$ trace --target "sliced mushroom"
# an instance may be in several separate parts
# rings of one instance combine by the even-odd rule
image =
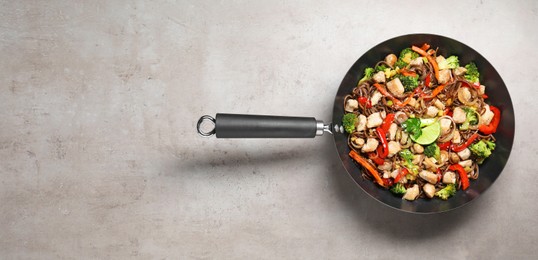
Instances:
[[[408,188],[407,188],[406,192],[403,197],[403,199],[411,201],[416,199],[418,197],[419,193],[419,186],[416,184],[415,183],[412,187]]]
[[[352,135],[350,138],[350,143],[353,147],[358,149],[362,148],[365,143],[365,140],[362,138],[355,135]],[[353,134],[357,133],[358,132],[354,132]]]
[[[432,198],[434,195],[436,190],[434,185],[430,184],[431,183],[427,183],[423,186],[423,190],[426,195],[428,198]]]
[[[432,184],[436,184],[438,180],[438,179],[437,175],[432,172],[426,170],[422,170],[419,174],[420,177],[425,180]]]
[[[416,143],[414,144],[413,145],[413,149],[414,153],[420,154],[423,153],[424,149],[423,146],[419,145],[421,144]]]
[[[444,135],[449,133],[451,129],[452,121],[450,119],[446,118],[442,118],[439,120],[441,131],[441,135]]]
[[[458,157],[457,153],[452,152],[451,154],[450,152],[450,162],[453,164],[458,163],[460,160],[459,155]]]
[[[392,54],[390,54],[385,57],[385,62],[391,66],[395,66],[394,65],[397,60],[397,59],[396,55]]]
[[[412,162],[414,165],[418,165],[424,160],[425,156],[424,154],[417,154],[413,156],[413,158]]]
[[[399,111],[395,113],[395,121],[399,124],[400,124],[407,120],[408,118],[407,114],[401,111]]]

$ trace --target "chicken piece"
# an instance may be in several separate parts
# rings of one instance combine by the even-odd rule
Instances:
[[[356,147],[360,148],[365,144],[365,140],[362,138],[360,138],[353,136],[352,135],[351,140],[355,145]]]
[[[378,169],[384,171],[390,171],[392,168],[392,163],[387,161],[386,160],[383,164],[378,166]]]
[[[373,128],[381,125],[383,121],[383,120],[381,117],[381,116],[380,112],[375,112],[377,113],[374,113],[369,116],[368,116],[366,125],[368,129],[369,128]]]
[[[464,74],[467,70],[465,67],[456,67],[458,68],[454,69],[454,74],[458,76],[460,76]]]
[[[372,106],[374,106],[378,104],[378,103],[381,99],[383,95],[380,92],[376,91],[375,91],[372,96],[370,100]]]
[[[473,161],[469,159],[469,160],[460,161],[458,164],[465,168],[466,167],[471,167],[473,163]]]
[[[455,184],[456,182],[456,175],[455,173],[451,171],[447,171],[443,176],[442,181],[443,183],[448,184]]]
[[[440,110],[444,110],[445,109],[445,105],[438,99],[435,99],[434,105]]]
[[[437,175],[432,172],[426,170],[422,170],[419,174],[420,177],[425,180],[432,184],[436,184],[438,180],[438,179]]]
[[[441,118],[443,119],[439,120],[441,130],[441,134],[443,135],[448,133],[449,132],[451,128],[452,122],[451,120],[446,118]]]
[[[399,78],[395,78],[387,83],[387,87],[392,94],[397,96],[401,96],[404,92],[405,91],[404,87]]]
[[[458,156],[462,159],[460,160],[466,160],[470,157],[471,153],[469,149],[467,148],[465,148],[465,149],[459,152],[457,152]]]
[[[357,110],[359,106],[358,100],[350,98],[346,101],[345,110],[347,112],[353,112]]]
[[[436,60],[437,64],[442,63],[444,63],[446,59],[445,60],[444,56],[440,55],[436,57]]]
[[[395,54],[390,54],[385,57],[385,62],[391,66],[395,66],[394,65],[397,60],[397,58]]]
[[[419,66],[423,64],[423,58],[421,57],[417,57],[419,58],[416,58],[409,63],[412,66]]]
[[[388,151],[389,149],[388,156],[390,158],[392,157],[401,150],[401,147],[399,143],[395,141],[390,141],[388,144]]]
[[[414,200],[418,197],[419,193],[419,186],[416,184],[414,184],[414,185],[406,190],[406,192],[402,198],[410,201]]]
[[[412,164],[417,165],[424,159],[425,155],[423,154],[417,154],[413,156]]]
[[[367,119],[365,115],[360,114],[358,117],[358,124],[356,128],[358,132],[366,130]]]
[[[468,104],[471,101],[472,95],[469,89],[469,88],[464,87],[460,87],[458,90],[457,94],[458,100],[464,104]]]
[[[453,112],[453,118],[455,123],[464,123],[466,119],[466,112],[462,109],[460,107],[456,107]]]
[[[400,169],[396,169],[392,171],[390,175],[391,178],[396,178],[400,172]]]
[[[392,123],[389,128],[389,139],[393,141],[394,139],[395,141],[396,134],[398,127],[395,123]]]
[[[426,111],[426,116],[433,118],[434,117],[438,115],[439,109],[434,106],[429,106]]]
[[[412,107],[415,107],[416,108],[418,104],[416,99],[413,97],[411,98],[410,99],[408,105]]]
[[[480,120],[481,120],[481,124],[488,125],[489,125],[494,116],[494,113],[490,110],[489,105],[486,105],[485,108],[486,108],[485,112],[481,115]]]
[[[458,130],[454,130],[454,135],[452,139],[452,142],[456,144],[459,144],[461,141],[461,135],[459,131]]]
[[[375,151],[377,148],[379,143],[377,139],[373,138],[368,138],[366,142],[361,149],[361,152],[366,153]]]
[[[485,95],[485,88],[487,88],[483,85],[480,85],[479,90],[479,94],[483,95],[484,93]]]
[[[413,144],[412,148],[414,152],[414,153],[419,154],[423,153],[424,149],[423,146],[417,143]]]
[[[430,184],[431,183],[427,183],[423,186],[423,190],[426,195],[428,198],[432,198],[434,195],[436,190],[434,185]]]
[[[373,78],[375,82],[380,83],[385,83],[385,73],[382,71],[380,71],[375,74],[374,74],[372,78]]]
[[[445,84],[450,81],[451,77],[451,71],[448,69],[444,69],[446,70],[440,70],[439,73],[439,78],[438,82],[441,84]]]

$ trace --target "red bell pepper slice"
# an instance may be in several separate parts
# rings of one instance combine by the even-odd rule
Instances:
[[[465,190],[469,187],[469,180],[467,176],[467,174],[462,166],[458,164],[454,164],[448,167],[449,170],[458,172],[462,186],[462,189]]]
[[[381,152],[380,154],[378,150],[378,156],[381,158],[386,158],[388,155],[388,143],[386,139],[386,132],[384,132],[382,128],[378,127],[377,129],[376,127],[376,133],[378,134],[382,147]]]
[[[458,152],[462,151],[467,148],[467,147],[473,143],[478,136],[477,132],[476,134],[475,132],[465,143],[457,145],[453,144],[452,147],[451,147],[454,152]]]
[[[440,149],[441,150],[445,150],[445,151],[449,149],[451,145],[451,141],[446,141],[448,142],[440,143],[438,145]]]
[[[369,158],[370,159],[375,163],[378,165],[383,165],[385,161],[383,160],[385,159],[380,158],[377,153],[372,152],[368,154]]]
[[[479,131],[485,134],[491,134],[495,133],[499,124],[500,120],[500,110],[497,108],[493,106],[490,106],[490,110],[494,113],[494,116],[489,125],[483,125],[479,126]]]
[[[403,177],[409,173],[408,169],[407,168],[404,168],[400,169],[400,170],[398,174],[394,179],[394,183],[398,183],[402,177]]]
[[[367,108],[371,108],[372,106],[371,102],[368,98],[364,97],[359,97],[358,100],[358,102]]]
[[[431,73],[429,73],[426,77],[424,82],[425,86],[430,87],[431,81]]]
[[[381,126],[381,128],[386,134],[389,130],[390,126],[394,120],[395,116],[395,114],[394,113],[390,113],[386,115],[386,117],[383,122]]]

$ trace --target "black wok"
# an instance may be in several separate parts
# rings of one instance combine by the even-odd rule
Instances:
[[[473,49],[463,43],[447,37],[429,34],[411,34],[393,38],[376,45],[359,58],[345,75],[336,95],[333,110],[332,124],[326,124],[313,118],[226,114],[217,114],[215,119],[210,116],[201,116],[197,126],[199,133],[204,136],[209,136],[215,134],[217,138],[311,138],[326,132],[332,133],[338,153],[344,167],[353,180],[368,194],[385,205],[404,211],[416,213],[436,213],[446,211],[460,207],[473,200],[489,188],[501,173],[507,162],[513,144],[515,123],[513,106],[506,86],[498,73],[490,63],[481,55]],[[471,181],[470,187],[465,191],[459,190],[456,195],[445,201],[437,199],[421,199],[413,201],[407,201],[378,186],[374,182],[364,179],[361,175],[362,168],[355,164],[348,154],[350,150],[347,144],[347,135],[342,133],[341,122],[343,115],[344,98],[357,84],[365,68],[371,66],[381,60],[388,54],[397,52],[412,45],[421,45],[426,42],[433,47],[439,47],[439,54],[444,56],[457,55],[462,65],[472,61],[476,63],[480,73],[480,82],[487,86],[488,102],[501,110],[501,120],[495,136],[497,140],[495,152],[480,167],[480,176],[477,180]],[[207,120],[214,124],[214,128],[209,131],[204,131],[204,125]]]

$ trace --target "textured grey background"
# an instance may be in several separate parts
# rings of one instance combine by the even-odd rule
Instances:
[[[481,1],[404,1],[337,1],[242,1],[16,1],[0,2],[0,259],[105,258],[179,259],[242,258],[288,259],[425,258],[439,255],[449,259],[534,258],[538,252],[537,134],[538,8],[537,1]],[[354,184],[342,168],[329,135],[311,140],[225,140],[200,138],[194,131],[198,116],[220,112],[313,116],[330,121],[333,99],[342,77],[354,61],[372,46],[388,38],[414,32],[437,33],[458,39],[479,51],[496,67],[509,88],[516,112],[516,136],[512,155],[502,175],[489,191],[468,206],[448,213],[435,215],[414,215],[398,212],[374,201]]]

